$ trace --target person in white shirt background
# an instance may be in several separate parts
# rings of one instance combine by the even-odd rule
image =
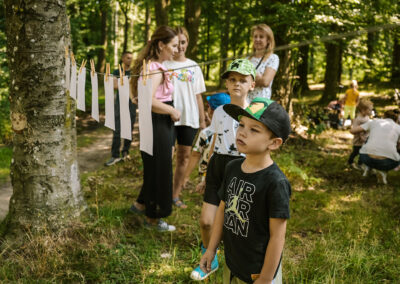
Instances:
[[[251,32],[253,43],[253,55],[248,58],[256,68],[256,88],[248,94],[247,100],[249,104],[254,98],[258,97],[271,98],[273,80],[279,67],[279,57],[272,52],[275,47],[274,33],[269,26],[265,24],[259,24],[252,27]]]
[[[185,54],[189,41],[189,36],[187,30],[183,27],[178,27],[174,30],[177,32],[179,40],[178,48],[178,52],[174,57],[172,61],[164,61],[164,66],[171,71],[171,80],[174,85],[174,91],[173,95],[174,107],[181,112],[181,117],[179,121],[175,122],[175,140],[177,140],[176,157],[176,165],[173,183],[173,203],[179,208],[187,208],[186,204],[180,199],[180,194],[182,190],[184,182],[186,169],[188,165],[192,146],[194,140],[199,128],[202,129],[206,127],[205,122],[204,106],[201,94],[206,91],[203,75],[201,69],[196,62],[190,59],[186,58]]]

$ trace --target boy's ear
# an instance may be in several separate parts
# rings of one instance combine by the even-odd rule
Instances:
[[[283,142],[282,138],[272,138],[273,142],[268,146],[269,150],[275,150],[279,149],[279,148],[283,143]]]
[[[254,90],[255,86],[255,80],[252,80],[250,91],[251,89],[251,91]]]

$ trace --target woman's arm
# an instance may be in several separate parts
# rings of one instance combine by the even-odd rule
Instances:
[[[266,68],[263,74],[261,74],[257,73],[255,83],[256,81],[256,87],[267,87],[270,85],[276,74],[276,70],[272,69],[274,68],[267,67]]]
[[[150,77],[152,80],[152,111],[156,113],[162,114],[166,114],[170,115],[172,120],[177,122],[180,118],[180,112],[173,107],[169,105],[162,102],[155,97],[155,94],[159,85],[163,84],[163,74],[158,72],[153,74],[150,73]]]
[[[224,216],[225,202],[221,201],[217,211],[214,223],[212,227],[212,231],[210,241],[207,249],[200,261],[200,267],[203,271],[208,272],[212,271],[211,270],[211,264],[213,260],[216,253],[216,251],[220,242],[222,238],[224,220]]]
[[[354,126],[350,129],[350,133],[353,134],[359,133],[365,131],[361,126]]]
[[[200,129],[204,129],[206,126],[205,120],[204,105],[201,93],[199,94],[197,94],[196,97],[198,106],[199,114],[199,121]]]
[[[275,272],[279,264],[280,258],[282,254],[283,249],[285,240],[286,226],[287,220],[278,218],[270,218],[270,226],[269,224],[270,232],[270,238],[268,243],[266,252],[263,266],[259,278],[253,283],[271,283],[274,277]]]

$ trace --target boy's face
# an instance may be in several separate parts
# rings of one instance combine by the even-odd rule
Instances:
[[[255,83],[251,75],[243,75],[239,73],[235,72],[230,72],[227,79],[226,80],[226,86],[231,97],[241,98],[245,98],[247,96],[248,92],[253,90],[255,86]]]
[[[361,110],[360,111],[361,115],[364,116],[370,116],[372,113],[372,108],[366,108]]]
[[[243,116],[240,120],[239,125],[236,136],[236,144],[238,151],[247,155],[250,154],[264,154],[269,151],[278,149],[282,142],[282,138],[272,138],[273,134],[265,125],[260,122],[250,118]]]

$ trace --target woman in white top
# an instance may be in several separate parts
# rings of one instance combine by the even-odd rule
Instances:
[[[252,27],[251,32],[253,40],[253,50],[254,54],[248,58],[254,65],[257,73],[256,78],[256,86],[254,90],[249,93],[247,99],[249,103],[256,97],[262,97],[270,99],[272,90],[272,83],[279,66],[279,57],[275,54],[273,52],[275,45],[274,35],[270,27],[265,24],[259,24]]]
[[[400,140],[400,125],[396,123],[398,119],[398,115],[392,110],[384,112],[384,119],[375,119],[353,128],[349,131],[352,133],[358,133],[364,131],[369,131],[369,137],[367,141],[360,150],[360,160],[364,165],[364,177],[370,168],[374,169],[384,184],[387,184],[386,175],[387,171],[394,169],[400,165],[400,155],[398,151],[398,148]]]
[[[199,128],[206,128],[205,122],[204,107],[201,93],[206,91],[203,75],[200,67],[192,60],[186,58],[185,53],[188,45],[189,37],[186,29],[182,27],[175,28],[179,38],[178,53],[174,56],[173,61],[166,61],[163,63],[166,68],[171,70],[171,80],[174,85],[174,91],[173,95],[174,107],[181,112],[181,117],[179,121],[175,122],[175,139],[177,140],[176,163],[173,186],[173,202],[177,207],[184,208],[188,207],[180,200],[180,195],[184,181],[186,169],[188,165],[193,142]]]

